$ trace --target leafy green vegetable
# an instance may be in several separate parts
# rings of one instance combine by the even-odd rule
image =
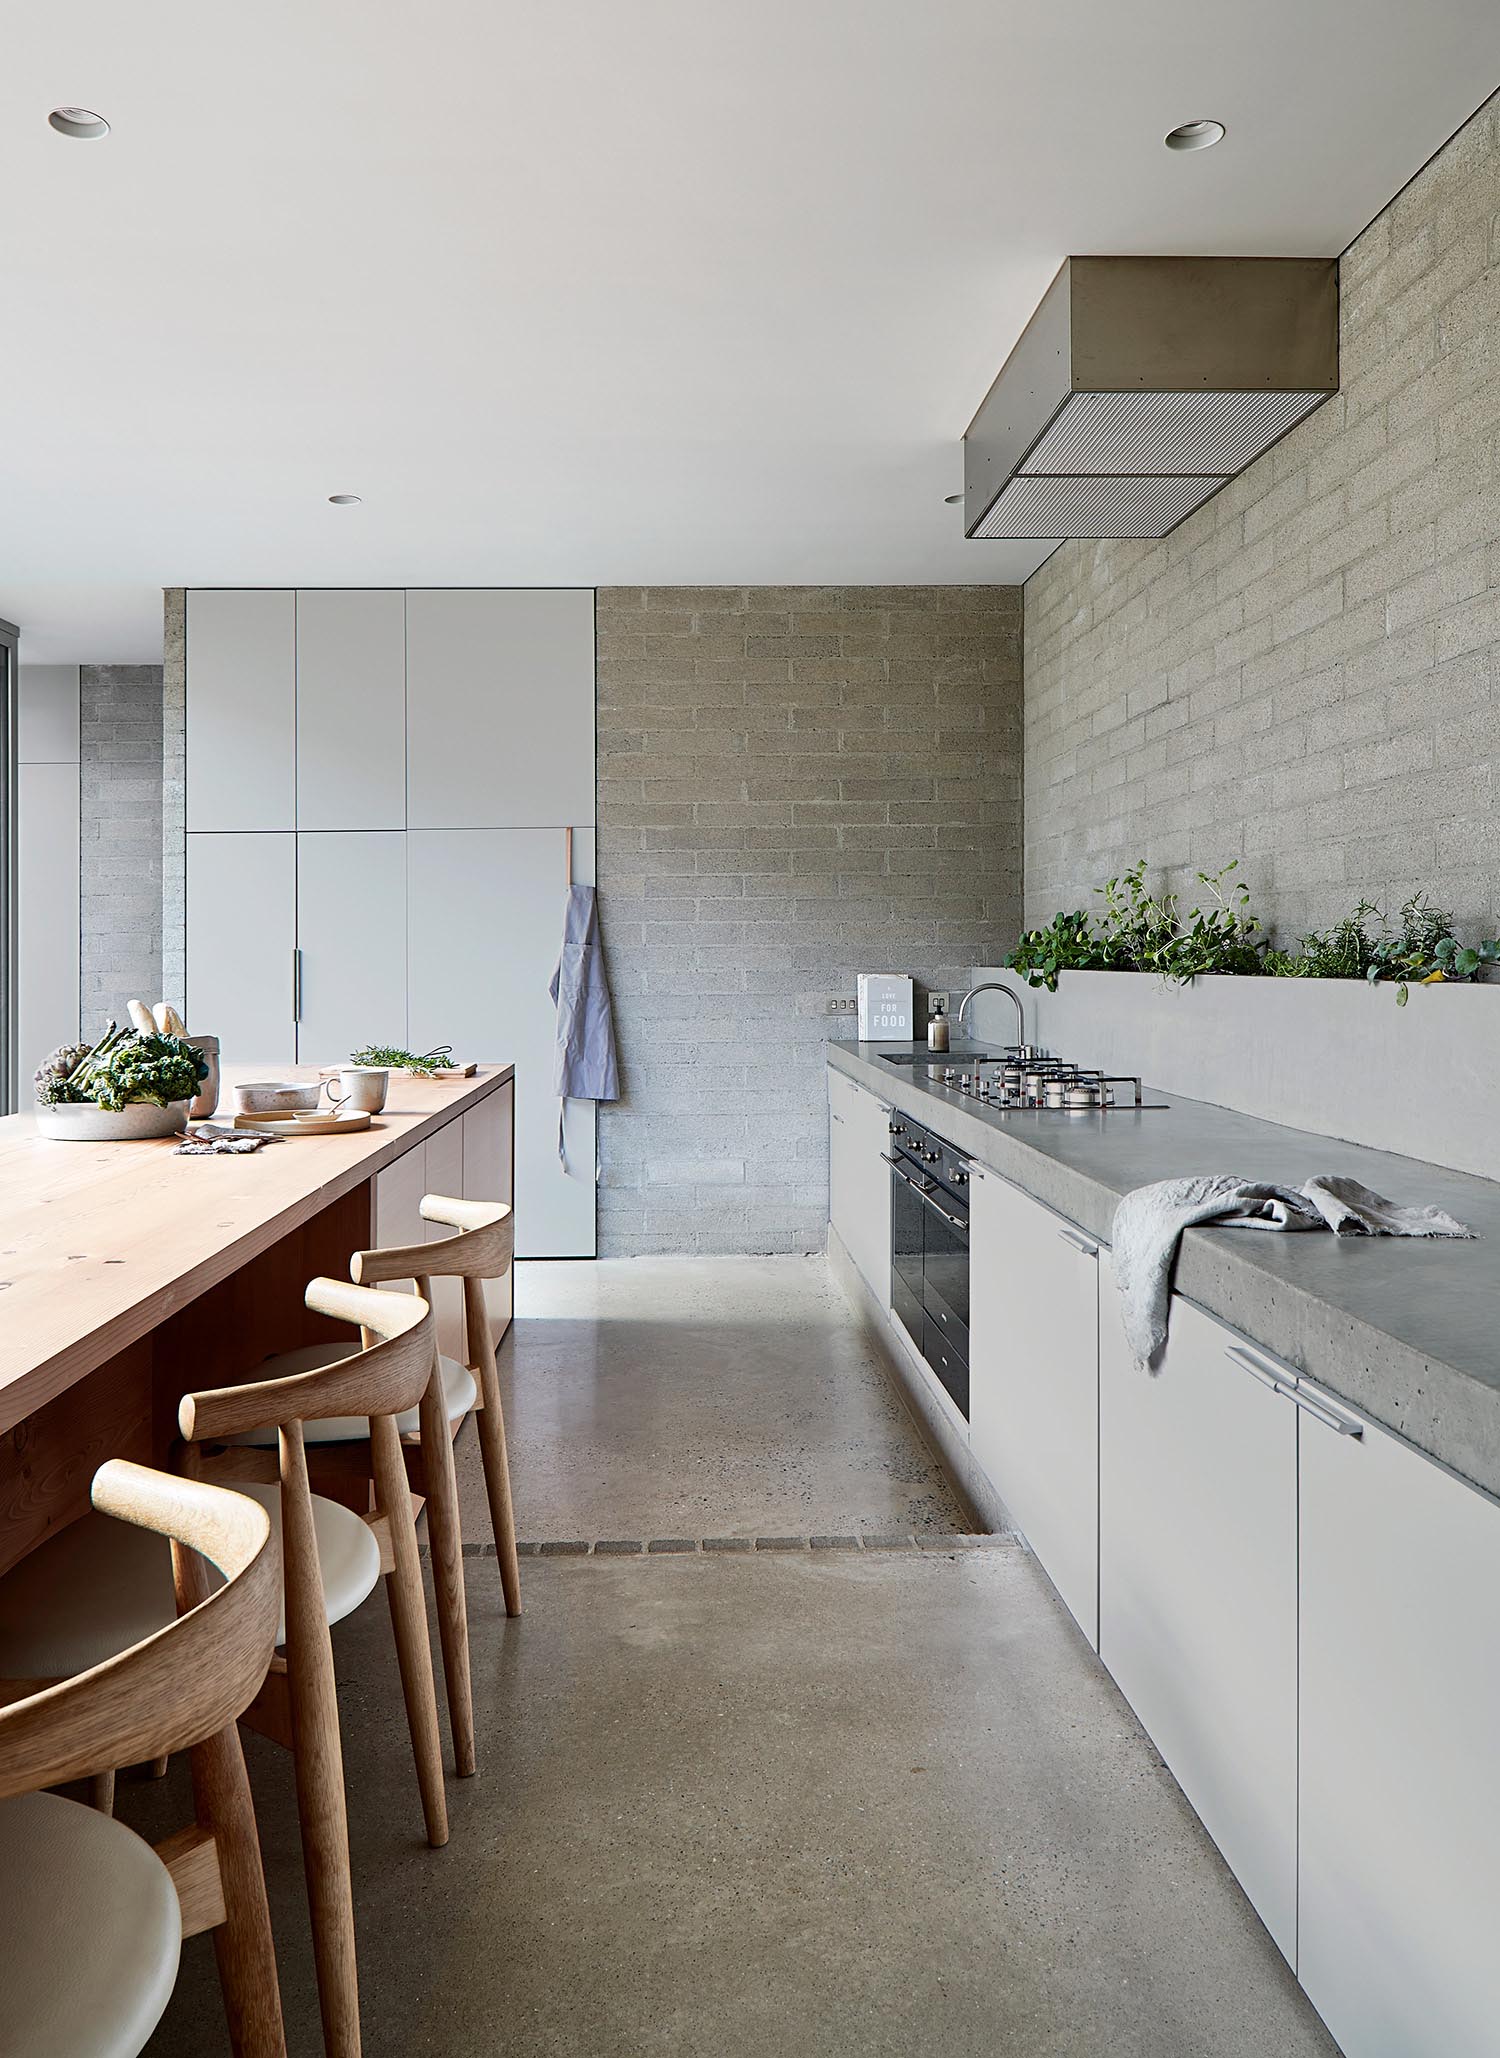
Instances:
[[[112,1020],[96,1044],[59,1047],[48,1057],[33,1079],[38,1102],[45,1104],[92,1102],[114,1113],[133,1103],[147,1103],[162,1106],[194,1097],[209,1068],[198,1047],[174,1035],[155,1034],[148,1036],[122,1029]]]

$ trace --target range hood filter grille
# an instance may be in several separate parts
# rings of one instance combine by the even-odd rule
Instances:
[[[1195,392],[1077,392],[1070,397],[1019,468],[1029,475],[1136,475],[1224,477],[1243,469],[1327,397],[1323,392],[1274,391],[1254,392],[1199,391]]]
[[[1203,503],[1225,482],[1223,477],[1077,478],[1017,476],[1004,488],[973,534],[981,538],[1048,540],[1122,538],[1159,538]]]

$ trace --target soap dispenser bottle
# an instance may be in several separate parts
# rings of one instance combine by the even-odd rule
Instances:
[[[935,1002],[929,1019],[927,1037],[929,1049],[936,1053],[946,1053],[949,1048],[949,1023],[942,1002]]]

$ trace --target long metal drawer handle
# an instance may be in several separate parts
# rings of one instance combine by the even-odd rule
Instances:
[[[928,1206],[955,1229],[967,1234],[969,1226],[967,1221],[952,1214],[937,1203],[929,1193],[923,1192],[920,1196]]]
[[[876,1154],[920,1197],[925,1198],[925,1189],[920,1186],[895,1159],[882,1151]]]
[[[1292,1399],[1296,1399],[1296,1389],[1294,1383],[1284,1378],[1273,1369],[1259,1360],[1248,1350],[1239,1346],[1227,1346],[1225,1352],[1226,1358],[1238,1368],[1246,1372],[1270,1390]]]
[[[1098,1258],[1098,1246],[1077,1232],[1066,1228],[1058,1228],[1057,1233],[1066,1243],[1086,1257]]]
[[[1346,1414],[1329,1403],[1304,1392],[1300,1388],[1292,1392],[1291,1397],[1298,1407],[1335,1433],[1356,1438],[1362,1438],[1365,1426],[1358,1418]]]
[[[843,1121],[843,1117],[838,1114],[837,1111],[830,1108],[830,1115],[832,1120],[839,1123],[842,1127]]]
[[[883,1152],[877,1154],[914,1193],[954,1228],[967,1234],[969,1225],[966,1221],[949,1213],[934,1200],[928,1190],[918,1185],[892,1157]]]

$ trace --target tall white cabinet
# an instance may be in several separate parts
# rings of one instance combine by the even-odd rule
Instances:
[[[191,1027],[218,1034],[229,1061],[335,1063],[360,1043],[453,1044],[456,1056],[516,1063],[517,1252],[522,1256],[594,1255],[596,1145],[593,1104],[570,1103],[563,1165],[552,1081],[555,1014],[547,989],[561,939],[566,884],[564,830],[574,829],[574,878],[592,880],[595,773],[594,594],[589,590],[193,589],[187,595],[187,1011]]]

